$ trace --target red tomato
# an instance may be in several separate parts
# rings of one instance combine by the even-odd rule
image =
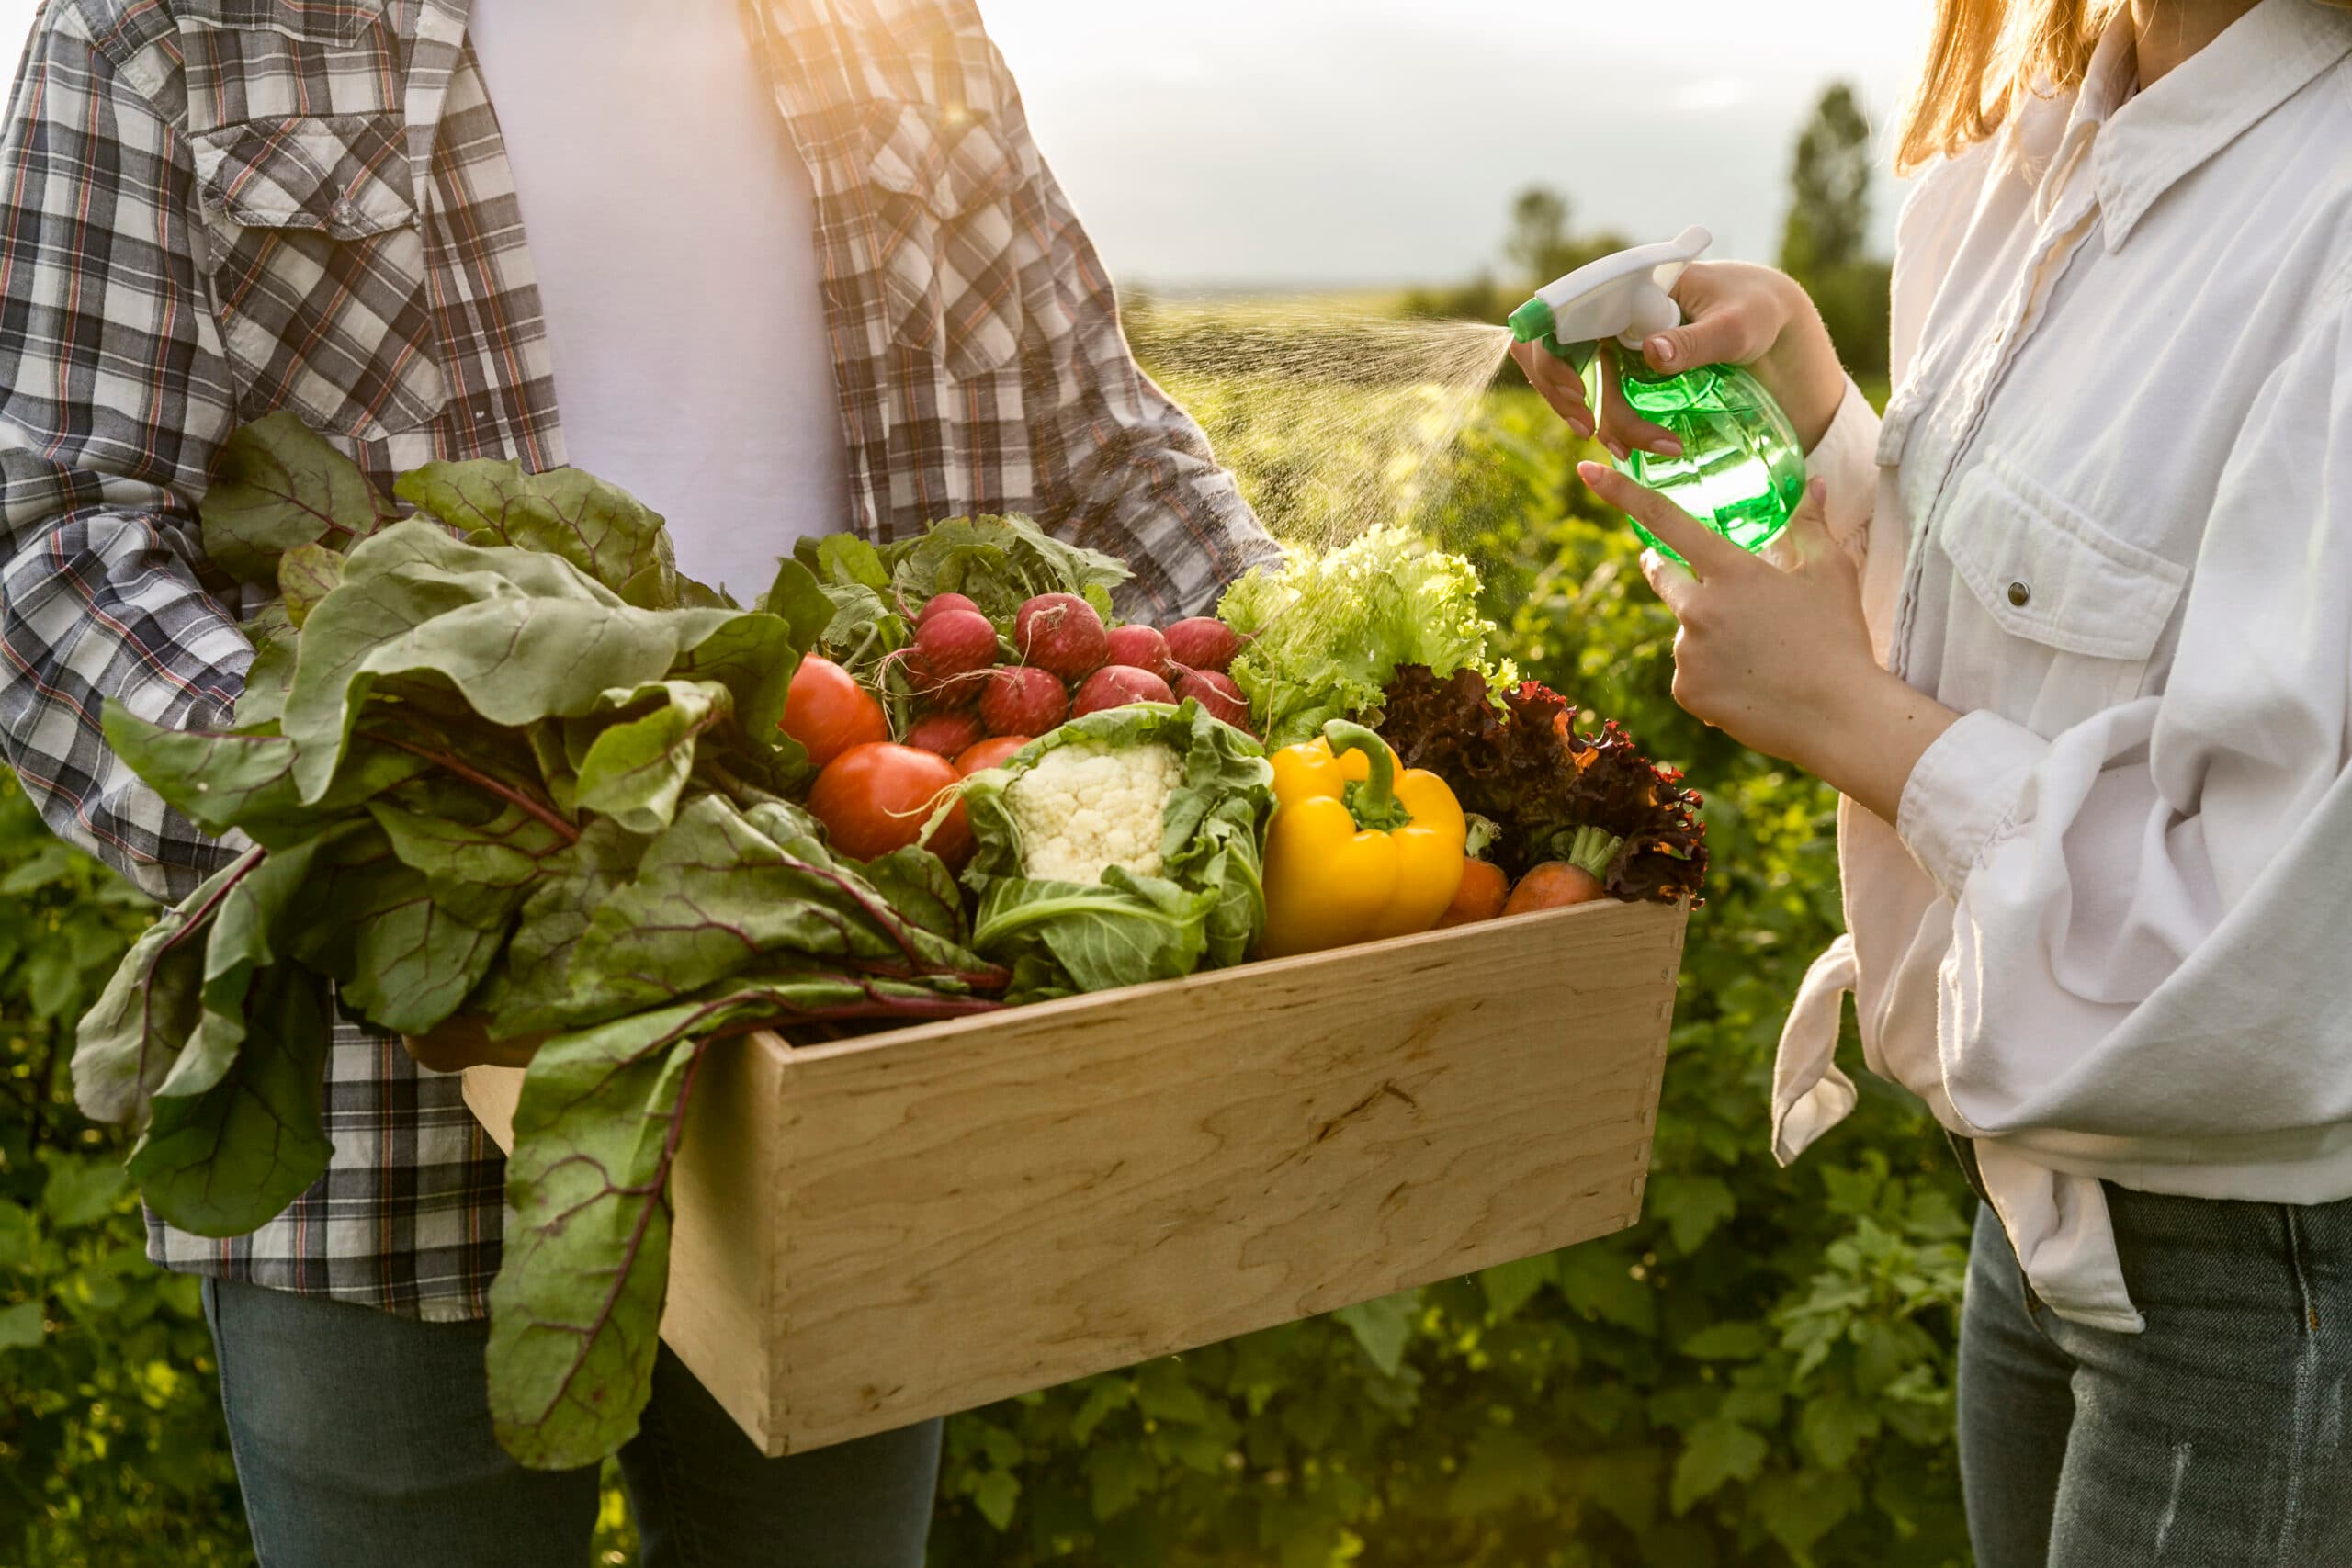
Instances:
[[[1029,743],[1032,738],[1015,735],[984,739],[958,753],[955,759],[955,765],[959,774],[967,775],[1001,766]]]
[[[804,747],[813,763],[821,769],[854,746],[888,739],[888,719],[881,704],[838,664],[812,653],[803,657],[788,688],[786,705],[779,728]]]
[[[943,794],[959,781],[954,764],[935,753],[887,741],[854,746],[827,765],[820,774],[808,801],[808,809],[823,823],[833,849],[854,860],[871,860],[917,842]],[[959,810],[943,821],[929,847],[951,866],[960,866],[972,848],[969,828]]]

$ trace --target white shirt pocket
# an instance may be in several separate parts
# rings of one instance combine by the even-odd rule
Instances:
[[[2189,575],[2186,568],[2124,539],[2030,478],[1998,451],[1990,451],[1962,478],[1938,528],[1939,542],[1963,590],[1953,593],[1943,660],[1947,703],[1964,711],[1986,707],[2046,737],[2142,693],[2155,649]]]

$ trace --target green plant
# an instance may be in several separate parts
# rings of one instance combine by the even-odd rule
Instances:
[[[218,1408],[197,1280],[163,1274],[145,1262],[143,1224],[122,1172],[120,1139],[80,1116],[64,1081],[74,1021],[153,914],[149,903],[93,862],[52,839],[12,778],[0,770],[0,1561],[34,1564],[166,1562],[201,1568],[251,1562]]]

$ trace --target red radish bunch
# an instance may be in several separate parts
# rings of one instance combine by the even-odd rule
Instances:
[[[1194,618],[1163,630],[1142,623],[1108,627],[1095,607],[1080,595],[1057,592],[1037,595],[1020,604],[1008,627],[992,622],[969,597],[944,592],[925,602],[912,617],[913,641],[896,657],[916,694],[914,716],[900,739],[905,746],[955,758],[986,738],[1041,736],[1071,717],[1134,703],[1170,703],[1194,698],[1215,717],[1247,729],[1248,705],[1224,671],[1241,645],[1231,630],[1211,618]]]

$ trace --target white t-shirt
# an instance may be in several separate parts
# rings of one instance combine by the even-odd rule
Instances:
[[[539,286],[569,463],[625,487],[667,518],[682,570],[748,601],[764,591],[796,539],[848,526],[846,454],[814,243],[814,193],[732,0],[474,0],[470,33],[507,145]]]

